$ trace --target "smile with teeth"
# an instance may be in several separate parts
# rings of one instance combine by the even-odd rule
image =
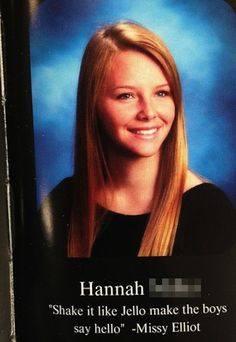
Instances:
[[[156,133],[158,129],[156,128],[151,128],[149,129],[130,129],[130,132],[137,135],[147,137],[151,137]]]

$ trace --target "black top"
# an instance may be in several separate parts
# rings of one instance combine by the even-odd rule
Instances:
[[[212,184],[208,183],[203,183],[192,188],[184,193],[180,215],[173,252],[173,255],[180,255],[184,256],[197,255],[208,255],[221,253],[225,251],[233,245],[236,239],[236,216],[235,211],[231,203],[226,196],[219,188]],[[138,252],[141,240],[150,214],[134,215],[125,215],[112,212],[108,212],[103,226],[95,242],[92,252],[92,257],[123,257],[136,256]],[[72,201],[72,179],[70,178],[64,180],[51,192],[42,205],[40,212],[40,225],[39,229],[43,232],[44,240],[44,245],[49,252],[58,255],[63,256],[67,256],[67,240],[69,228],[70,212]]]

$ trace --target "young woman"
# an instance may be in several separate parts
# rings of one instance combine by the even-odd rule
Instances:
[[[233,207],[222,191],[215,186],[206,182],[188,169],[183,107],[180,81],[174,60],[167,48],[158,36],[145,28],[133,22],[119,22],[112,25],[106,26],[96,32],[87,45],[82,62],[78,88],[75,155],[75,173],[73,179],[65,180],[51,193],[42,206],[42,215],[46,240],[61,253],[70,257],[150,256],[193,255],[218,253],[228,248],[235,239],[235,215]]]

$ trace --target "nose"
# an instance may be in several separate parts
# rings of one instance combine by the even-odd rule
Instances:
[[[155,101],[151,99],[143,99],[140,101],[139,110],[137,116],[138,120],[145,121],[149,121],[157,117],[157,109],[153,102]]]

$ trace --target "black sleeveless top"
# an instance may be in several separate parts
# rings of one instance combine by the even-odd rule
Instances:
[[[197,255],[208,255],[222,253],[231,247],[236,242],[236,216],[234,207],[226,196],[219,188],[212,184],[208,183],[203,183],[192,188],[183,194],[183,197],[179,221],[173,251],[173,255],[180,255],[184,256]],[[149,214],[135,215],[125,215],[109,211],[103,225],[93,247],[92,256],[109,258],[114,257],[128,257],[137,256],[140,245],[149,216]],[[40,224],[38,229],[42,232],[44,246],[50,254],[63,256],[67,256],[67,241],[69,228],[70,212],[72,201],[72,179],[69,178],[62,181],[48,196],[41,207],[40,214]]]

